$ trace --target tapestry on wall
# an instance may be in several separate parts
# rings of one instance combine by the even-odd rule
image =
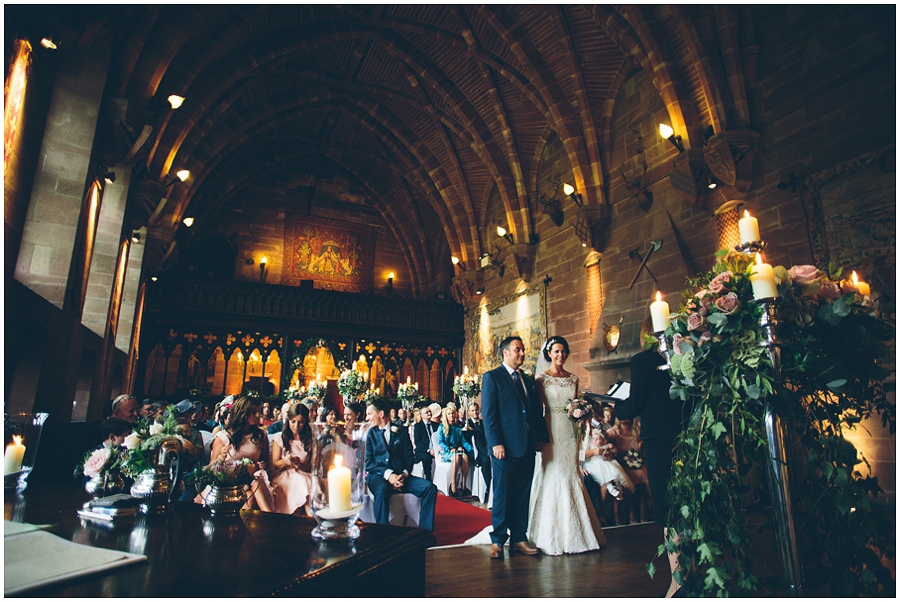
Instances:
[[[302,281],[313,280],[315,288],[351,292],[365,292],[372,289],[374,246],[374,231],[363,225],[343,222],[299,214],[288,213],[285,217],[284,268],[282,284],[296,286]]]
[[[498,366],[501,360],[499,353],[500,342],[508,336],[517,335],[522,338],[525,349],[525,361],[522,368],[530,372],[534,372],[538,352],[547,336],[546,285],[541,283],[532,286],[527,290],[507,296],[477,308],[471,321],[467,339],[472,343],[471,353],[477,373],[481,374]]]

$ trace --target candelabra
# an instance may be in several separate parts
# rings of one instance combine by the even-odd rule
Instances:
[[[658,366],[657,370],[664,370],[668,371],[671,367],[670,356],[670,351],[664,330],[654,333],[654,335],[659,344],[658,351],[663,358],[665,363]]]

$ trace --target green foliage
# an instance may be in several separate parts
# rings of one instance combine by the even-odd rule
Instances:
[[[782,368],[780,383],[776,377],[765,331],[759,323],[765,309],[753,300],[750,256],[721,250],[712,272],[689,280],[681,308],[666,333],[672,340],[670,397],[693,403],[690,421],[678,439],[669,487],[670,535],[659,551],[677,553],[680,568],[674,577],[690,596],[755,595],[761,586],[754,572],[750,530],[739,497],[744,490],[742,478],[754,464],[765,465],[767,457],[763,414],[767,403],[791,425],[807,456],[792,469],[797,483],[795,517],[803,544],[805,578],[833,595],[885,595],[894,591],[894,583],[880,562],[881,554],[892,549],[891,531],[870,503],[880,490],[875,479],[863,477],[856,467],[862,462],[855,448],[842,434],[874,414],[894,431],[895,417],[880,382],[888,372],[876,362],[889,352],[886,344],[894,335],[871,298],[859,296],[851,283],[837,281],[813,266],[775,267],[779,290],[777,334]]]

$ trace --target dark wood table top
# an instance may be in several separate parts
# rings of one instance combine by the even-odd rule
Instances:
[[[5,519],[36,524],[50,524],[49,532],[76,543],[146,555],[147,561],[29,591],[27,595],[52,597],[65,596],[91,597],[182,596],[222,597],[278,595],[337,596],[357,594],[360,586],[359,575],[421,555],[424,573],[424,550],[435,542],[432,533],[419,529],[360,523],[361,536],[351,544],[326,544],[312,540],[315,519],[243,510],[239,517],[212,517],[207,510],[197,504],[177,504],[167,515],[118,519],[113,525],[80,519],[75,512],[91,497],[80,490],[33,484],[21,496],[5,495]],[[368,596],[378,596],[371,579],[365,584]],[[386,580],[383,595],[389,594]]]

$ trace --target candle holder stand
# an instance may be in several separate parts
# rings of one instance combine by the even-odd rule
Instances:
[[[803,597],[802,570],[799,557],[799,548],[796,536],[790,480],[790,469],[791,463],[788,429],[783,418],[776,413],[771,401],[767,401],[765,408],[764,421],[766,432],[768,459],[767,474],[776,526],[777,541],[783,565],[785,579],[788,584],[790,593],[794,597]],[[776,386],[781,385],[780,347],[777,338],[777,330],[779,322],[776,297],[756,300],[764,309],[758,321],[766,336],[758,345],[768,350],[773,369],[773,374]]]
[[[20,494],[27,488],[28,478],[34,467],[43,426],[48,418],[49,413],[30,413],[4,414],[4,435],[5,445],[9,446],[13,441],[13,436],[21,437],[20,442],[25,448],[20,460],[15,462],[16,466],[6,466],[4,477],[4,490],[14,490]],[[8,447],[7,455],[11,454]],[[7,459],[7,464],[12,460]]]
[[[671,367],[671,363],[670,359],[672,351],[669,347],[667,339],[664,331],[655,332],[654,334],[659,344],[658,352],[662,356],[665,362],[664,364],[657,367],[658,370],[664,370],[668,371]]]
[[[754,254],[763,251],[767,246],[764,241],[752,241],[748,242],[745,242],[735,246],[734,249],[739,252],[747,254]]]
[[[365,439],[369,424],[356,425],[353,429],[339,423],[332,426],[317,422],[311,425],[312,434],[311,451],[312,460],[311,475],[310,507],[318,525],[312,530],[312,538],[318,540],[354,540],[359,537],[360,529],[355,523],[362,508],[366,497],[365,472]]]

